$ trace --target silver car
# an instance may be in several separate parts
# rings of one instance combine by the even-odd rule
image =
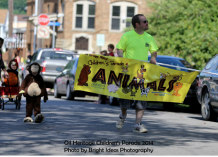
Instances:
[[[218,113],[218,55],[215,55],[206,65],[202,71],[199,76],[197,93],[197,98],[199,102],[201,105],[201,110],[202,118],[205,120],[217,121]]]

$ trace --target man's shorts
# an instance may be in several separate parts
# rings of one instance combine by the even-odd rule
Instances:
[[[135,109],[140,109],[145,110],[147,106],[147,102],[146,101],[142,101],[134,100],[136,101],[132,100],[124,99],[119,99],[118,102],[119,102],[121,107],[127,109],[128,109],[132,106],[134,106]]]

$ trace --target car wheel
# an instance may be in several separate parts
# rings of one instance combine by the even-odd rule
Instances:
[[[67,87],[67,93],[66,94],[67,100],[74,100],[74,97],[70,89],[70,84],[68,84]]]
[[[208,90],[205,90],[203,93],[201,107],[201,111],[202,117],[203,119],[208,121],[208,120],[212,121],[216,121],[217,119],[217,114],[214,112],[212,107],[210,103],[210,99]]]
[[[118,106],[119,104],[117,98],[116,98],[109,96],[109,105],[111,105],[116,106],[114,105]]]
[[[167,102],[163,102],[163,109],[166,110],[173,110],[174,108],[174,103]]]
[[[55,81],[54,88],[54,97],[57,98],[61,98],[61,95],[59,94],[58,93],[57,85]]]

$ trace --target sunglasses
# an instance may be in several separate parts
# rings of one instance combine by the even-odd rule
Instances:
[[[142,22],[146,24],[147,22],[148,24],[148,20],[146,20]]]

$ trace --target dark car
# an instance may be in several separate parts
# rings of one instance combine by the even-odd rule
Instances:
[[[157,63],[162,63],[175,66],[180,66],[178,67],[173,67],[164,65],[159,65],[165,67],[172,69],[189,72],[193,72],[191,71],[186,69],[178,68],[180,67],[187,68],[193,68],[189,62],[188,62],[184,59],[177,57],[170,56],[158,55],[156,59]],[[196,109],[196,105],[200,106],[198,102],[196,97],[197,85],[197,77],[192,84],[188,92],[184,101],[184,104],[191,105],[191,108]],[[163,102],[163,108],[168,110],[173,108],[175,103],[165,102]],[[115,99],[111,97],[110,96],[109,103],[109,104],[113,103],[114,105],[117,101],[115,97]],[[150,62],[151,57],[149,54],[148,59]]]
[[[76,97],[84,97],[87,95],[93,96],[97,96],[97,94],[93,93],[86,92],[82,91],[75,91],[74,88],[75,76],[78,63],[79,57],[75,58],[74,58],[70,61],[68,63],[64,68],[63,71],[61,67],[57,67],[56,70],[62,72],[55,78],[54,85],[54,97],[57,98],[61,98],[61,96],[66,96],[67,98],[67,100],[73,100],[75,96]]]
[[[205,120],[217,121],[218,113],[218,55],[216,55],[208,62],[202,71],[199,76],[197,94],[197,98],[199,102],[201,105],[201,110],[202,118]]]
[[[174,67],[163,65],[159,65],[165,67],[172,69],[188,72],[193,72],[193,71],[185,69],[182,69],[185,68],[189,68],[193,69],[193,68],[190,63],[185,60],[185,59],[177,57],[170,56],[158,55],[156,59],[157,63],[162,63],[171,65],[176,66],[180,66],[178,67]],[[196,107],[200,106],[197,100],[196,95],[197,88],[197,84],[198,76],[193,82],[189,90],[183,103],[189,105],[190,105],[191,109],[196,109]],[[165,102],[163,102],[163,108],[166,109],[171,109],[173,108],[175,103]],[[151,56],[149,56],[148,59],[150,61]],[[184,67],[182,68],[178,68],[180,67]]]

